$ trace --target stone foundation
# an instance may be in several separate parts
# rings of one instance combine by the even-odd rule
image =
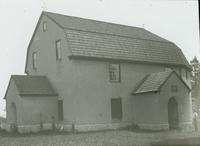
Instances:
[[[194,131],[194,129],[195,131],[194,126],[192,122],[184,122],[179,124],[181,130],[184,131],[189,132],[190,131]]]
[[[18,127],[17,128],[19,133],[35,133],[40,131],[40,125],[39,124],[37,125],[18,125]]]
[[[75,130],[78,131],[94,131],[103,130],[107,130],[123,128],[129,126],[133,125],[131,124],[133,123],[107,123],[105,124],[87,124],[75,125]]]
[[[156,130],[154,131],[159,130],[169,130],[169,125],[168,123],[166,124],[138,124],[138,125],[141,129],[150,130]],[[183,123],[179,123],[180,130],[183,131],[187,132],[192,131],[194,131],[194,124],[193,126],[192,122],[181,122]]]
[[[75,125],[71,124],[55,124],[55,129],[56,129],[61,132],[62,131],[66,131],[73,132],[77,131],[78,132],[95,131],[102,130],[107,130],[123,128],[132,125],[132,123],[106,123],[104,124],[79,124]],[[21,133],[34,133],[42,131],[51,130],[53,129],[52,124],[53,123],[45,123],[41,129],[41,126],[39,124],[31,125],[18,125],[17,128],[18,132]],[[10,125],[7,124],[5,127],[5,130],[9,132],[12,132]]]
[[[142,123],[144,124],[138,124],[138,126],[142,129],[149,130],[153,130],[157,131],[160,130],[168,130],[169,129],[169,125],[167,124],[146,124]]]
[[[131,123],[107,123],[103,124],[74,124],[76,125],[70,124],[55,124],[55,127],[53,127],[59,131],[67,131],[72,132],[76,131],[81,132],[92,131],[107,130],[118,129],[130,126],[133,124]],[[19,133],[35,133],[40,131],[53,130],[52,123],[45,123],[41,129],[41,127],[39,124],[33,125],[18,125],[17,128]],[[152,130],[167,130],[169,129],[169,125],[167,124],[146,124],[142,123],[144,124],[138,124],[138,125],[141,129]],[[181,130],[184,131],[194,131],[194,124],[193,126],[192,122],[186,122],[184,123],[180,123],[179,125]],[[6,124],[3,129],[4,129],[9,132],[12,132],[10,125]]]

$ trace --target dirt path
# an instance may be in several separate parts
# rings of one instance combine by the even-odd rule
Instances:
[[[42,134],[36,135],[11,136],[0,136],[0,145],[24,145],[29,146],[27,145],[36,146],[48,145],[50,146],[57,145],[61,146],[68,145],[74,146],[79,145],[83,146],[98,145],[145,145],[158,144],[162,144],[166,142],[170,143],[172,141],[170,140],[178,139],[178,141],[182,141],[184,139],[189,139],[191,143],[192,141],[191,137],[197,140],[194,142],[200,142],[198,138],[199,136],[200,138],[200,133],[190,132],[169,131],[161,132],[136,132],[125,130],[121,130],[117,131],[109,131],[93,132],[89,133],[69,134],[64,134],[58,135],[52,134],[46,135]]]

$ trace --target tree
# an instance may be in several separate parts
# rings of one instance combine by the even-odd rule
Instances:
[[[196,55],[193,60],[190,62],[192,67],[192,76],[191,80],[192,86],[192,97],[196,98],[200,98],[200,64],[196,57]]]
[[[192,69],[191,80],[192,90],[193,106],[193,111],[198,113],[199,115],[200,113],[200,63],[196,57],[196,55],[192,61],[190,61]]]

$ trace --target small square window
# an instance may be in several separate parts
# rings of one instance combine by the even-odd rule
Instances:
[[[44,33],[47,29],[47,23],[45,22],[43,22],[43,31]]]
[[[120,82],[120,65],[118,64],[110,64],[109,67],[109,75],[110,81],[116,82]]]
[[[178,89],[177,85],[172,85],[171,88],[172,93],[173,92],[177,92],[178,90]]]
[[[56,60],[61,60],[61,40],[57,40],[56,43]]]
[[[32,64],[33,62],[32,66],[33,64],[33,69],[36,70],[37,68],[37,54],[38,53],[34,52],[32,54]]]

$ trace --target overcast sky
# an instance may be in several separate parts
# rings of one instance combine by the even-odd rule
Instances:
[[[0,115],[6,116],[4,111],[5,107],[5,102],[3,98],[5,94],[9,79],[11,74],[24,74],[25,60],[27,47],[37,22],[42,10],[68,15],[116,23],[132,26],[144,27],[146,29],[160,36],[173,42],[180,47],[188,60],[190,60],[196,55],[200,59],[199,29],[198,16],[198,1],[192,0],[137,0],[139,1],[133,0],[55,0],[19,0],[15,1],[11,0],[0,0],[0,19],[1,17],[0,26],[0,78]]]

